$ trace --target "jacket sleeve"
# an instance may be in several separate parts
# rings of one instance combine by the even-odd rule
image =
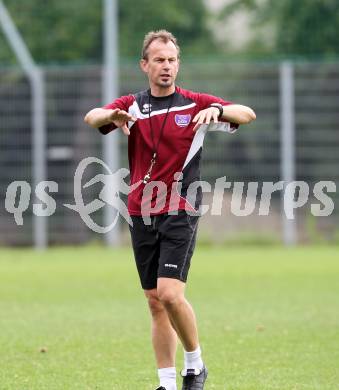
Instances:
[[[104,109],[117,109],[117,108],[125,111],[128,112],[130,106],[133,104],[134,100],[134,96],[132,95],[125,95],[127,96],[122,96],[116,99],[112,102],[102,107]],[[99,130],[101,134],[105,135],[118,128],[112,123],[100,127],[98,130]]]
[[[197,100],[199,108],[199,111],[207,108],[213,103],[218,103],[224,106],[230,105],[234,103],[233,102],[225,100],[221,98],[216,96],[203,93],[198,93],[198,98]],[[230,123],[230,126],[232,130],[238,129],[239,125],[235,123]],[[227,120],[226,119],[222,119],[219,121],[223,122],[227,122]]]

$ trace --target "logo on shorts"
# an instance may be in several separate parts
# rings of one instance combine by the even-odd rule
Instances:
[[[175,117],[175,122],[178,126],[183,127],[187,126],[190,122],[191,118],[191,116],[190,114],[184,115],[176,114]]]
[[[173,264],[168,264],[167,262],[164,266],[168,268],[176,268],[177,270],[177,265]]]

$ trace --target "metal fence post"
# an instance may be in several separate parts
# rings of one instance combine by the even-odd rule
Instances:
[[[30,77],[31,82],[32,94],[32,147],[33,169],[33,185],[32,192],[34,191],[38,183],[46,179],[46,125],[45,94],[44,73],[40,68],[36,68]],[[39,217],[34,215],[33,218],[34,244],[37,249],[45,249],[48,245],[48,226],[46,217]],[[32,199],[36,199],[35,195]]]
[[[0,24],[9,43],[17,59],[31,83],[32,95],[32,153],[32,190],[34,194],[36,185],[40,182],[45,180],[46,174],[46,166],[45,151],[46,145],[45,96],[44,80],[42,71],[35,63],[24,41],[18,31],[11,17],[2,1],[0,0]],[[34,245],[36,249],[44,249],[47,245],[48,238],[47,235],[47,222],[45,217],[40,217],[33,215],[33,235]]]
[[[281,179],[284,183],[284,191],[286,191],[286,185],[295,180],[295,119],[294,112],[295,108],[294,99],[294,72],[292,63],[286,61],[281,63],[280,68],[280,122],[281,144]],[[282,196],[281,215],[283,227],[283,240],[285,245],[295,245],[297,242],[297,234],[296,219],[287,219],[285,212],[285,207],[290,207],[294,200],[294,193],[290,192]]]
[[[103,79],[103,100],[104,104],[109,103],[118,96],[118,22],[118,7],[117,0],[104,0],[103,5],[104,33],[104,56]],[[115,131],[103,137],[103,158],[105,163],[109,166],[113,173],[118,170],[120,161],[119,140],[119,132]],[[105,241],[107,245],[112,246],[117,245],[120,241],[120,226],[119,221],[111,231],[105,234]],[[104,222],[105,226],[110,226],[118,211],[112,209],[107,204],[104,210]]]

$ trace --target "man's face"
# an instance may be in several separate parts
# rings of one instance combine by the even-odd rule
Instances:
[[[148,60],[142,59],[140,63],[142,69],[148,76],[151,88],[153,86],[163,88],[169,88],[174,84],[179,68],[179,62],[177,50],[174,44],[170,41],[166,43],[160,40],[154,40],[150,45],[147,52],[148,54]]]

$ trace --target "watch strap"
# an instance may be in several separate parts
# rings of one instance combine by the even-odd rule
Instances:
[[[211,106],[209,107],[213,107],[218,108],[219,112],[218,119],[222,119],[221,118],[223,114],[223,108],[222,104],[218,103],[213,103],[209,105]]]

